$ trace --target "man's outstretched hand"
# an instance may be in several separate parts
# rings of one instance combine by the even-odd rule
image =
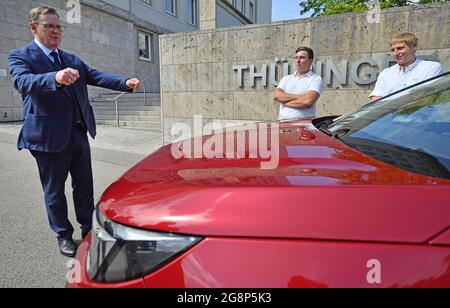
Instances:
[[[57,72],[55,79],[58,84],[69,86],[76,82],[80,76],[78,70],[70,68],[65,69]],[[127,88],[135,90],[140,90],[141,82],[136,78],[131,78],[126,81],[126,84]]]
[[[67,68],[65,69],[57,72],[55,79],[58,84],[69,86],[76,82],[79,77],[79,73],[77,69]]]
[[[136,78],[131,78],[126,81],[126,84],[127,88],[132,89],[137,91],[140,90],[141,82]]]

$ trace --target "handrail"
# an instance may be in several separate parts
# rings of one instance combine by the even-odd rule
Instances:
[[[159,73],[159,69],[158,69],[151,74],[142,80],[141,83],[143,84],[144,88],[144,104],[147,105],[147,96],[146,81],[152,77],[157,73]]]
[[[113,98],[106,98],[107,101],[115,101],[115,106],[116,122],[118,127],[120,127],[119,115],[118,102],[119,98],[128,93],[130,92],[123,92]],[[159,69],[158,69],[151,74],[144,78],[141,82],[144,86],[144,104],[147,105],[147,97],[146,84],[145,82],[152,77],[157,73],[159,73]]]
[[[143,82],[144,82],[150,78],[157,73],[159,73],[159,69],[157,69],[157,70],[153,72],[153,73],[149,75],[145,78],[142,80],[140,81]]]

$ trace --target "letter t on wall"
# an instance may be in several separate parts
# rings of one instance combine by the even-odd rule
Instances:
[[[248,66],[246,65],[236,65],[232,67],[234,71],[237,71],[237,82],[238,86],[242,88],[244,86],[243,83],[243,70],[247,70],[248,68]]]

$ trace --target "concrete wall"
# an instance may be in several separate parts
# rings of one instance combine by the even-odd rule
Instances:
[[[216,9],[216,0],[201,0],[200,3],[200,29],[204,30],[208,30],[215,29],[216,27],[216,16],[217,18]]]
[[[0,2],[0,69],[8,70],[8,64],[7,57],[10,50],[23,45],[30,41],[30,36],[29,31],[25,24],[26,23],[20,24],[16,19],[22,19],[27,20],[27,14],[24,14],[24,10],[29,9],[29,1],[20,0],[18,1],[6,1]],[[19,95],[12,90],[9,74],[5,77],[0,77],[0,121],[2,121],[21,118],[21,101]]]
[[[450,70],[450,3],[398,8],[382,11],[379,24],[367,19],[367,13],[337,15],[264,25],[257,25],[205,31],[189,34],[173,34],[160,36],[161,54],[161,80],[164,139],[167,143],[175,138],[170,132],[175,123],[184,123],[193,124],[193,115],[202,115],[205,123],[215,122],[224,123],[244,123],[248,121],[275,120],[278,114],[279,104],[274,101],[272,96],[275,86],[282,76],[287,65],[284,59],[292,66],[295,49],[300,46],[310,46],[316,51],[316,60],[315,69],[323,75],[324,79],[330,79],[318,104],[318,115],[343,114],[351,111],[366,103],[375,82],[370,82],[389,62],[390,55],[388,41],[391,36],[408,31],[414,32],[420,39],[420,48],[419,55],[431,55],[442,63],[446,70]],[[267,64],[267,84],[263,84],[262,78],[251,78],[251,71],[259,75],[264,68]],[[242,69],[242,87],[237,82],[239,64],[247,69]],[[367,59],[374,63],[358,65],[358,59]],[[272,74],[272,67],[277,67],[276,74]],[[355,70],[352,78],[351,70]]]
[[[3,78],[0,70],[0,122],[18,120],[22,120],[22,103],[19,94],[13,89],[8,67],[7,56],[11,49],[23,47],[33,40],[27,25],[28,13],[31,8],[44,4],[56,8],[66,28],[61,48],[76,54],[88,64],[98,69],[120,75],[144,77],[159,68],[159,40],[155,33],[153,48],[153,62],[148,62],[137,60],[137,49],[138,29],[142,29],[150,33],[163,30],[138,19],[130,13],[114,7],[102,5],[99,1],[86,0],[81,2],[80,11],[81,15],[77,15],[72,7],[66,7],[67,4],[75,1],[47,0],[44,2],[31,0],[0,0],[0,68],[9,72]],[[149,89],[159,90],[159,77],[148,82]],[[90,86],[90,93],[91,97],[99,94],[102,90]]]

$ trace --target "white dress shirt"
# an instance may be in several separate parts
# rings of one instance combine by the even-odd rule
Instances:
[[[54,58],[49,54],[54,51],[50,49],[44,45],[36,39],[34,39],[34,41],[38,46],[51,61],[52,62],[54,62]],[[61,63],[61,60],[58,49],[53,50],[57,53],[59,58]]]
[[[370,97],[375,96],[383,97],[417,83],[439,75],[445,72],[442,65],[437,62],[425,61],[417,58],[416,61],[404,69],[397,64],[382,71],[377,81],[374,89],[370,96]]]

